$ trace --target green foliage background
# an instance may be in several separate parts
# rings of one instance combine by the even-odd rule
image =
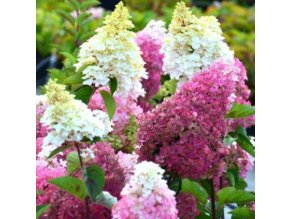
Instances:
[[[196,16],[209,15],[215,16],[219,19],[226,41],[235,52],[235,56],[243,62],[247,70],[249,79],[248,84],[252,92],[251,100],[254,105],[255,83],[255,6],[245,7],[245,2],[241,1],[223,1],[217,8],[217,5],[211,5],[204,10],[193,5],[190,0],[185,0],[186,4],[191,7],[193,12]],[[43,58],[51,54],[57,54],[58,51],[73,52],[74,48],[74,41],[72,36],[65,31],[69,25],[56,11],[60,9],[70,11],[64,0],[37,0],[36,19],[36,39],[37,51]],[[129,7],[135,27],[134,31],[138,31],[144,28],[151,19],[161,19],[165,21],[168,26],[177,0],[124,0],[124,3]],[[83,28],[83,31],[92,34],[95,29],[102,24],[103,17],[110,12],[105,11],[102,18],[94,19]],[[63,57],[59,57],[61,60]]]

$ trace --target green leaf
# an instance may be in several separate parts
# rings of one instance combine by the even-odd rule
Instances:
[[[77,74],[74,74],[68,77],[64,80],[64,83],[68,85],[75,84],[81,84],[83,83],[82,74],[75,73]]]
[[[246,189],[248,185],[246,181],[241,177],[239,176],[235,186],[237,190],[238,189],[241,190],[245,190]]]
[[[78,0],[67,0],[66,2],[68,3],[73,10],[79,10],[80,6],[80,2],[79,4]]]
[[[87,39],[91,37],[96,33],[94,31],[91,31],[87,32],[81,35],[80,37],[80,41],[82,41],[82,42],[87,40]]]
[[[217,195],[219,199],[220,204],[229,203],[235,203],[240,204],[248,202],[251,202],[255,200],[255,195],[252,193],[247,191],[239,190],[233,187],[225,187],[218,192]]]
[[[236,142],[237,140],[238,145],[251,155],[254,157],[255,157],[255,149],[248,136],[243,128],[239,126],[236,130],[237,137]]]
[[[97,0],[87,0],[83,2],[82,2],[80,6],[81,9],[84,10],[88,9],[99,4],[99,1]]]
[[[193,218],[195,219],[211,219],[212,217],[208,215],[203,212],[199,212],[201,213],[197,216]]]
[[[93,201],[96,201],[97,196],[100,194],[104,186],[105,182],[105,176],[104,172],[101,167],[98,166],[94,164],[86,168],[86,171],[83,172],[84,179],[87,190],[90,196]]]
[[[109,85],[111,93],[112,96],[117,89],[118,83],[116,78],[110,78]]]
[[[255,113],[255,108],[253,106],[242,104],[234,103],[232,107],[226,115],[226,118],[234,118],[234,119],[238,118],[242,118],[256,114]]]
[[[62,83],[66,78],[66,74],[59,69],[48,69],[49,74],[51,79],[53,79],[59,82],[60,83]]]
[[[93,88],[89,86],[84,86],[80,88],[80,90],[79,88],[75,94],[75,98],[79,100],[80,100],[86,104],[88,103],[93,92]]]
[[[239,135],[238,136],[237,141],[238,145],[251,155],[254,157],[255,157],[255,151],[254,147],[248,137],[249,136]]]
[[[50,204],[46,204],[44,205],[40,205],[36,206],[36,217],[37,219],[45,213],[45,211],[49,209],[50,208]]]
[[[182,179],[182,192],[187,192],[193,194],[200,202],[205,203],[207,201],[208,195],[208,194],[204,188],[198,183],[192,180],[188,179]]]
[[[83,25],[87,19],[91,17],[91,14],[87,13],[88,12],[84,12],[82,13],[78,16],[76,20],[78,25]]]
[[[78,155],[78,153],[76,151],[72,151],[74,152],[69,153],[66,158],[67,164],[67,174],[69,175],[75,171],[80,167],[80,161]]]
[[[254,219],[255,217],[255,212],[245,207],[239,207],[229,212],[231,215],[232,213],[232,219]]]
[[[69,13],[61,9],[57,9],[56,12],[61,16],[68,21],[73,25],[75,24],[75,18]]]
[[[237,190],[233,187],[226,187],[222,189],[217,193],[218,199],[219,197],[219,202],[223,204],[224,203],[228,203],[227,200],[230,195],[236,191]]]
[[[227,172],[227,174],[226,174],[231,186],[235,187],[235,178],[232,172]]]
[[[65,176],[61,177],[55,178],[49,181],[49,183],[50,183],[67,192],[82,200],[84,200],[87,194],[86,188],[85,185],[82,180],[79,179],[74,177],[68,176]]]
[[[111,121],[113,117],[116,109],[116,104],[114,99],[111,94],[104,90],[101,90],[100,92],[102,96],[107,112],[110,119]]]
[[[117,201],[118,201],[116,197],[112,196],[109,192],[105,191],[104,191],[100,193],[97,197],[95,202],[99,205],[101,205],[109,209],[111,209],[113,205],[117,203]]]
[[[75,57],[71,54],[67,52],[60,52],[61,55],[68,59],[69,59],[69,60],[73,65],[76,61],[76,57]]]
[[[47,158],[48,159],[52,158],[52,157],[61,152],[71,147],[70,145],[64,145],[52,151]]]

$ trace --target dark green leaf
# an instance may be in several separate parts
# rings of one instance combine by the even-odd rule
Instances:
[[[239,118],[243,118],[248,116],[256,114],[255,113],[255,108],[249,105],[234,103],[232,107],[228,113],[227,112],[226,118],[235,118],[233,119]]]
[[[88,103],[93,92],[93,88],[89,86],[84,86],[79,89],[77,91],[75,95],[75,98],[79,100],[80,100],[86,104]]]
[[[235,178],[232,172],[227,172],[227,174],[226,174],[231,186],[235,187]]]
[[[246,189],[248,185],[247,186],[247,182],[241,177],[238,177],[238,179],[235,186],[236,188],[237,189],[242,190]]]
[[[66,158],[67,164],[67,174],[69,175],[75,171],[80,167],[80,161],[78,155],[78,153],[76,151],[72,151],[74,152],[69,153]]]
[[[208,179],[203,179],[199,180],[200,185],[206,190],[209,195],[211,192],[211,187],[210,183]]]
[[[49,183],[50,183],[67,192],[82,200],[84,200],[87,194],[85,185],[82,180],[79,179],[74,177],[68,176],[65,176],[61,177],[55,178],[49,181]]]
[[[42,215],[43,215],[48,208],[50,208],[50,205],[48,204],[44,204],[46,205],[38,205],[36,208],[36,217],[37,219]]]
[[[239,179],[239,168],[237,167],[229,169],[228,169],[226,174],[231,186],[235,187],[235,186]]]
[[[97,197],[101,192],[104,186],[105,182],[105,177],[104,172],[101,167],[98,166],[94,164],[86,168],[86,172],[85,170],[83,174],[84,175],[84,179],[87,190],[92,200],[95,201]]]
[[[68,85],[75,84],[81,84],[83,83],[82,74],[75,73],[77,74],[74,74],[68,77],[64,80],[64,83]]]
[[[255,217],[255,212],[245,207],[239,207],[229,212],[231,215],[232,213],[232,219],[234,218],[235,219],[254,219]]]
[[[104,191],[100,193],[97,197],[95,202],[99,205],[101,205],[109,209],[111,209],[114,204],[117,203],[117,198],[111,195],[109,192]]]
[[[116,109],[116,104],[114,99],[111,94],[104,90],[101,90],[100,92],[102,96],[107,112],[110,119],[110,121],[113,117]]]
[[[75,24],[75,20],[73,16],[69,13],[61,9],[58,9],[55,11],[65,19],[71,23],[73,25]]]
[[[203,212],[200,212],[201,213],[197,216],[193,218],[195,219],[211,219],[212,217]]]
[[[239,125],[235,132],[231,132],[230,135],[235,138],[236,138],[236,141],[240,147],[244,149],[247,152],[254,157],[255,157],[255,149],[248,136],[245,130],[245,129],[240,126]]]
[[[99,1],[97,0],[87,0],[83,2],[82,2],[80,6],[81,9],[84,10],[88,9],[99,4]]]
[[[182,192],[187,192],[193,194],[200,202],[205,203],[207,201],[208,195],[208,194],[204,188],[198,183],[194,181],[187,179],[182,179]]]
[[[111,93],[112,96],[117,89],[118,83],[116,78],[110,78],[109,85]]]
[[[47,158],[48,159],[52,158],[52,157],[61,152],[71,147],[70,145],[64,145],[52,151]]]
[[[183,183],[179,181],[181,181],[181,178],[179,176],[175,176],[177,177],[174,177],[173,181],[170,183],[169,188],[174,191],[177,192],[180,188],[180,183]]]
[[[249,136],[239,135],[238,136],[237,141],[238,145],[251,155],[254,157],[255,157],[255,151],[254,147],[248,137]]]
[[[218,192],[217,195],[221,204],[228,203],[235,203],[240,204],[248,202],[251,202],[255,200],[255,195],[252,193],[247,191],[239,190],[233,187],[225,187]]]

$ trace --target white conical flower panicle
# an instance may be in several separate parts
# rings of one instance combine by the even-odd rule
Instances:
[[[80,141],[85,137],[93,140],[93,138],[98,137],[102,138],[105,135],[112,130],[112,124],[109,119],[108,115],[104,112],[99,110],[90,111],[85,104],[78,100],[74,99],[74,96],[65,90],[65,86],[58,84],[54,81],[50,80],[46,86],[46,96],[48,105],[41,120],[41,122],[49,128],[49,132],[44,141],[44,147],[50,145],[60,146],[66,141]]]
[[[165,74],[169,74],[172,79],[177,79],[181,81],[186,81],[191,79],[194,74],[213,63],[216,60],[221,58],[226,59],[233,59],[233,53],[228,46],[223,40],[222,31],[219,23],[215,17],[211,16],[206,16],[199,18],[193,15],[183,2],[179,2],[177,5],[173,15],[173,18],[169,27],[169,32],[162,49],[165,55],[164,60],[163,70]]]
[[[137,99],[138,96],[144,96],[145,92],[142,87],[141,82],[141,78],[147,78],[147,74],[144,68],[144,62],[141,57],[141,52],[135,41],[135,33],[129,30],[134,27],[133,23],[129,20],[130,16],[127,8],[120,2],[112,14],[106,17],[104,22],[105,26],[96,29],[96,34],[83,44],[81,46],[78,56],[78,63],[74,65],[78,71],[82,67],[84,68],[83,73],[84,84],[97,86],[107,86],[109,82],[110,78],[116,78],[118,82],[117,94],[124,95],[130,94],[132,98]]]

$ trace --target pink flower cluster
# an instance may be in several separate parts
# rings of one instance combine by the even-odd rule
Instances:
[[[61,166],[55,167],[49,167],[45,165],[42,164],[42,162],[37,162],[36,171],[36,189],[42,193],[37,196],[37,205],[44,204],[46,204],[50,202],[55,192],[59,191],[56,187],[48,183],[48,181],[52,179],[57,177],[64,176],[66,172],[65,168]]]
[[[253,167],[253,158],[246,152],[236,143],[235,143],[229,147],[228,150],[227,154],[225,158],[225,159],[227,163],[230,168],[232,167],[233,168],[236,166],[240,167],[239,168],[239,173],[241,177],[246,178],[247,174]]]
[[[138,219],[142,218],[151,219],[177,219],[177,214],[176,203],[174,195],[174,192],[170,190],[167,186],[166,181],[162,179],[163,170],[156,164],[149,162],[145,161],[137,165],[134,174],[131,178],[129,183],[125,186],[121,193],[122,197],[117,204],[113,205],[112,214],[114,219]]]
[[[226,149],[223,144],[222,139],[229,131],[228,120],[224,117],[234,101],[237,94],[236,85],[237,87],[236,62],[227,62],[219,59],[208,68],[193,76],[192,80],[183,84],[171,99],[167,100],[162,103],[155,109],[140,116],[138,138],[141,147],[138,152],[141,160],[151,160],[156,162],[170,171],[175,171],[182,177],[189,177],[195,179],[216,174],[221,175],[225,166],[222,159],[226,153]]]
[[[145,68],[148,73],[148,79],[142,79],[142,85],[146,92],[146,96],[144,98],[140,97],[138,100],[139,105],[142,107],[145,112],[152,109],[152,107],[147,101],[155,95],[159,91],[161,83],[160,79],[161,79],[162,70],[164,54],[160,50],[162,46],[163,41],[166,35],[166,30],[164,26],[164,22],[160,21],[156,21],[152,20],[143,30],[137,33],[136,41],[142,52],[142,57],[145,62]]]
[[[134,153],[130,154],[126,153],[124,153],[121,151],[119,151],[117,155],[118,156],[118,160],[120,165],[123,169],[124,170],[125,182],[128,183],[130,179],[133,174],[136,163],[137,165],[138,159],[138,155]]]
[[[191,194],[182,192],[178,194],[176,198],[177,203],[178,215],[180,219],[192,219],[199,215],[199,211],[197,208],[197,201],[195,197]]]
[[[244,104],[251,105],[250,100],[249,102],[250,92],[251,92],[246,83],[248,79],[246,70],[243,64],[238,59],[234,59],[234,70],[237,77],[236,84],[236,98],[235,102],[239,103],[240,104]],[[245,118],[239,119],[230,120],[230,126],[234,131],[237,127],[239,125],[244,128],[250,127],[250,126],[254,125],[255,121],[255,119],[254,115]]]

